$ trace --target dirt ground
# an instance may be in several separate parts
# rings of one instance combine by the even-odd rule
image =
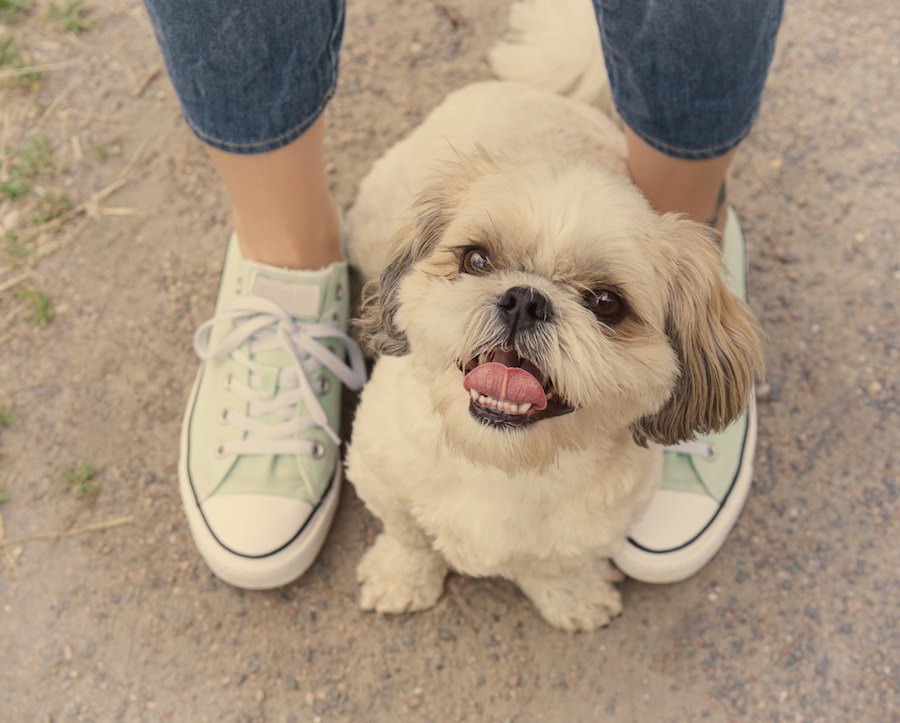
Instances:
[[[94,26],[79,34],[64,31],[40,0],[33,11],[5,24],[28,61],[47,65],[39,82],[0,69],[0,183],[20,158],[19,175],[35,177],[25,199],[0,199],[0,222],[7,233],[0,257],[0,601],[0,719],[7,721],[452,721],[898,721],[898,702],[898,368],[900,105],[900,16],[893,0],[852,3],[823,0],[789,4],[760,120],[736,163],[730,187],[751,248],[750,300],[768,335],[768,382],[760,391],[760,440],[753,494],[725,548],[699,575],[679,585],[623,584],[625,611],[608,629],[571,636],[548,627],[514,586],[501,581],[453,577],[434,611],[387,619],[358,611],[354,567],[377,525],[348,487],[322,556],[303,579],[279,591],[252,593],[231,589],[214,579],[193,547],[176,488],[177,443],[182,410],[197,363],[191,348],[191,333],[211,312],[229,219],[224,196],[196,142],[186,132],[141,4],[132,0],[87,0]],[[371,163],[454,87],[489,76],[484,53],[506,25],[507,0],[351,0],[339,93],[330,108],[330,180],[344,209]],[[64,193],[72,203],[67,222],[56,232],[31,219]]]

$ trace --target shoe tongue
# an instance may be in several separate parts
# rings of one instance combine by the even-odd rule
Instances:
[[[504,401],[518,404],[531,403],[536,410],[541,410],[547,407],[546,395],[540,382],[526,370],[518,367],[508,367],[495,361],[480,365],[467,374],[464,380],[464,388],[468,391],[474,390],[497,401]]]
[[[326,269],[316,271],[281,269],[254,264],[250,264],[248,288],[251,294],[265,298],[275,303],[293,316],[309,320],[317,320],[321,314],[323,293],[330,277],[330,271]]]
[[[249,295],[261,297],[273,302],[299,322],[317,322],[322,318],[326,292],[331,272],[330,268],[312,271],[279,268],[248,261],[245,280]],[[288,352],[279,346],[262,351],[257,345],[257,340],[251,340],[249,350],[252,358],[265,366],[265,370],[257,373],[256,383],[260,392],[270,397],[277,393],[279,383],[279,369],[291,364],[291,358]],[[268,422],[276,422],[280,420],[262,418]]]

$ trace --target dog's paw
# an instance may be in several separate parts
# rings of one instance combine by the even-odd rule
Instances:
[[[386,534],[381,534],[359,562],[357,569],[357,580],[361,585],[359,604],[362,609],[386,613],[400,613],[424,610],[434,606],[442,594],[447,567],[442,557],[431,549],[408,547]]]
[[[622,603],[620,594],[616,588],[600,576],[591,575],[585,578],[572,577],[561,579],[538,579],[520,580],[519,584],[523,591],[535,605],[545,620],[554,626],[569,631],[588,631],[607,625],[612,618],[622,613]]]

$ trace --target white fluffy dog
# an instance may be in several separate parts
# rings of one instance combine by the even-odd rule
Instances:
[[[620,595],[611,583],[621,578],[607,560],[642,513],[660,479],[661,447],[726,425],[742,411],[761,360],[756,327],[746,306],[727,290],[713,232],[674,215],[657,216],[625,177],[623,136],[608,117],[584,103],[518,83],[497,81],[476,84],[451,94],[412,134],[385,153],[364,181],[350,219],[350,260],[370,278],[359,328],[370,349],[380,355],[358,408],[347,458],[348,478],[385,528],[358,565],[362,608],[388,612],[423,610],[437,603],[449,568],[472,576],[500,576],[516,582],[550,624],[570,630],[600,627],[621,611]]]

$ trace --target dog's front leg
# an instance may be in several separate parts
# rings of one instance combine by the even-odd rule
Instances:
[[[586,631],[607,625],[612,618],[620,614],[622,610],[621,596],[612,583],[620,581],[624,578],[606,559],[588,560],[583,566],[568,566],[564,569],[527,571],[514,576],[515,581],[551,625],[570,631]]]
[[[443,591],[443,583],[448,569],[444,558],[432,548],[428,539],[409,514],[398,509],[387,511],[382,509],[377,511],[384,524],[384,531],[379,535],[374,544],[364,555],[357,567],[357,580],[362,585],[359,600],[361,608],[382,613],[400,613],[417,611],[430,608],[437,602]]]

